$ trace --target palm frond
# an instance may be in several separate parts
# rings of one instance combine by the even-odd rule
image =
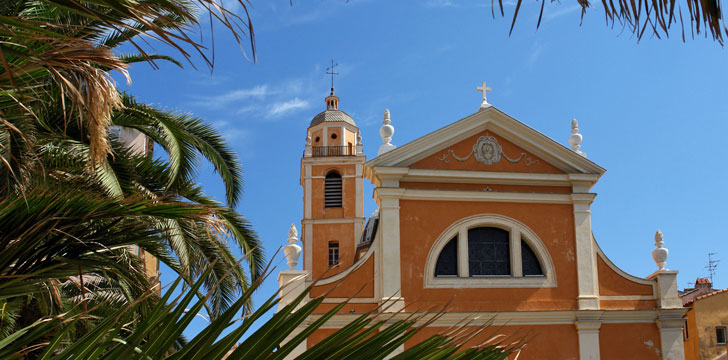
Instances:
[[[728,36],[728,28],[725,24],[720,0],[707,0],[703,1],[693,0],[651,0],[619,1],[615,4],[614,0],[601,0],[606,22],[609,26],[618,23],[634,34],[639,41],[647,33],[652,34],[658,38],[669,37],[673,26],[679,22],[681,38],[685,41],[686,24],[689,20],[688,30],[693,38],[703,32],[705,37],[714,40],[722,46],[724,42],[724,36]],[[523,0],[517,0],[509,34],[513,31]],[[589,0],[575,0],[581,8],[582,21],[591,4]],[[536,28],[540,27],[547,0],[539,0],[541,4]],[[499,0],[501,16],[504,16],[503,1]],[[686,13],[689,19],[683,19],[683,7],[687,9]],[[495,11],[491,12],[495,17]]]

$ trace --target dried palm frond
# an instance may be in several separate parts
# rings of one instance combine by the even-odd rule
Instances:
[[[683,8],[685,8],[689,23],[688,27],[692,37],[703,32],[706,38],[710,37],[722,46],[724,42],[724,37],[728,35],[728,28],[725,24],[720,0],[634,0],[630,1],[620,0],[601,0],[607,24],[612,25],[619,23],[633,33],[639,41],[646,32],[652,34],[658,38],[669,37],[672,25],[679,22],[682,40],[685,41],[686,22],[683,18]],[[512,33],[523,0],[517,0],[509,33]],[[591,4],[588,0],[575,0],[581,8],[581,14],[582,20]],[[537,24],[537,28],[541,25],[541,21],[547,0],[539,0],[541,4]],[[500,15],[504,17],[503,2],[499,0]],[[495,17],[495,11],[491,12]],[[549,1],[554,4],[555,0]]]

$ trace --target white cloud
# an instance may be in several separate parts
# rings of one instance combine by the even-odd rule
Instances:
[[[547,22],[563,16],[580,10],[582,6],[578,5],[574,5],[570,6],[562,6],[555,11],[551,12],[546,12],[544,15],[544,21]]]
[[[426,7],[453,7],[455,4],[450,0],[428,0],[425,4]]]
[[[531,50],[527,60],[529,67],[534,65],[538,60],[544,48],[544,45],[537,42],[536,41],[531,48]]]
[[[193,103],[196,105],[208,108],[220,108],[235,102],[246,100],[252,98],[262,98],[272,94],[267,85],[258,85],[254,87],[245,89],[235,89],[219,95],[201,97]]]
[[[424,7],[433,8],[487,8],[491,7],[491,1],[485,0],[462,0],[458,1],[454,0],[429,0],[424,3]],[[504,6],[515,6],[515,1],[511,0],[502,1]],[[496,5],[497,8],[500,5]]]
[[[271,104],[267,113],[267,117],[278,117],[297,110],[308,108],[310,105],[309,101],[299,99],[297,96],[296,98],[283,102]]]

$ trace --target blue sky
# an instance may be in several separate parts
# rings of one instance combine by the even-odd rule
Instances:
[[[629,273],[643,278],[657,269],[651,257],[656,229],[662,229],[669,252],[667,268],[677,269],[680,289],[706,275],[707,252],[716,252],[726,263],[718,265],[715,287],[728,287],[728,238],[723,230],[728,222],[725,187],[728,165],[725,136],[728,131],[727,50],[700,35],[683,44],[678,23],[669,39],[659,40],[646,35],[640,42],[620,25],[606,26],[600,4],[595,2],[580,27],[580,10],[575,1],[547,2],[541,28],[537,30],[538,5],[525,1],[512,36],[508,35],[514,4],[504,0],[506,17],[491,18],[490,0],[371,1],[341,0],[295,1],[254,1],[251,14],[256,33],[257,63],[248,62],[230,36],[218,28],[215,35],[216,64],[212,75],[198,59],[198,70],[165,64],[157,71],[142,63],[131,69],[132,85],[123,87],[143,101],[199,115],[223,132],[240,155],[245,173],[245,193],[239,210],[254,224],[269,256],[285,243],[291,222],[300,229],[302,192],[299,182],[300,159],[310,118],[322,110],[331,83],[324,71],[333,57],[339,65],[336,89],[341,109],[352,115],[360,128],[367,158],[373,158],[381,141],[378,133],[384,108],[391,109],[395,145],[401,145],[475,112],[481,100],[474,88],[485,80],[494,91],[488,95],[489,103],[566,146],[572,118],[577,118],[584,138],[581,150],[608,171],[593,189],[598,195],[592,207],[592,226],[599,245],[613,262]],[[224,200],[221,183],[205,164],[199,178],[210,194]],[[261,289],[257,303],[277,290],[276,272]],[[371,187],[367,187],[365,213],[372,212]],[[285,267],[280,255],[273,263]],[[163,282],[173,277],[166,271]]]

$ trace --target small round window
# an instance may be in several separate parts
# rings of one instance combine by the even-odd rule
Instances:
[[[316,137],[315,140],[316,144],[317,143],[320,141],[320,137]]]
[[[336,139],[337,138],[337,134],[333,133],[335,134],[331,134],[331,138],[333,139]]]

